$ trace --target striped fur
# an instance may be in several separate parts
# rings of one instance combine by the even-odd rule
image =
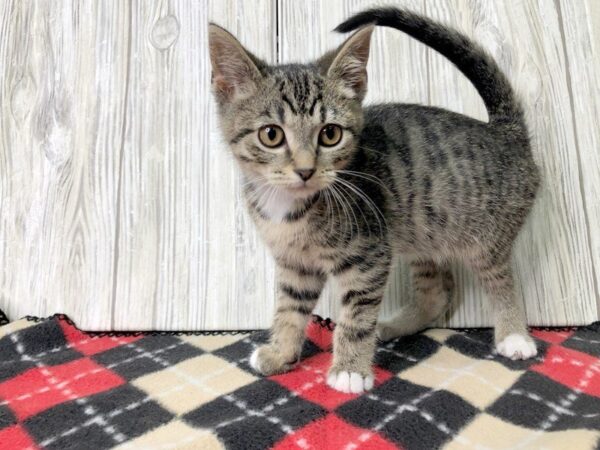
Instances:
[[[333,364],[328,383],[341,390],[358,391],[372,386],[371,364],[377,335],[384,340],[418,331],[440,316],[452,302],[456,291],[447,264],[459,260],[476,272],[488,291],[495,310],[497,350],[509,358],[525,358],[536,353],[527,332],[523,313],[515,300],[510,262],[512,245],[534,201],[539,182],[538,170],[533,160],[521,108],[507,80],[493,60],[482,49],[461,34],[406,11],[391,8],[370,10],[352,17],[337,28],[342,31],[359,30],[337,49],[311,64],[270,66],[250,54],[226,31],[211,25],[210,38],[214,88],[222,130],[243,172],[248,209],[277,262],[279,295],[270,341],[251,358],[256,369],[267,375],[289,370],[298,359],[306,323],[328,277],[340,285],[342,309],[335,332]],[[489,124],[442,109],[406,104],[383,104],[362,108],[366,87],[366,66],[372,27],[359,28],[371,23],[400,29],[447,56],[474,83],[489,110]],[[416,301],[401,310],[397,317],[377,326],[377,316],[395,253],[410,259]],[[282,127],[287,140],[278,148],[265,148],[258,139],[257,129],[270,123]],[[319,144],[318,132],[326,124],[336,124],[344,131],[340,143],[330,148]],[[304,183],[293,170],[311,168],[316,173]]]

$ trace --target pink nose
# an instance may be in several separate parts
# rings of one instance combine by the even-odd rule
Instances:
[[[303,181],[307,181],[311,178],[315,171],[314,169],[296,169],[295,171]]]

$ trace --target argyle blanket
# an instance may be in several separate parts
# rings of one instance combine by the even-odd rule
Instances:
[[[21,320],[0,327],[0,449],[186,449],[193,450],[230,449],[424,449],[541,448],[600,449],[600,323],[574,330],[533,330],[541,355],[530,361],[509,361],[491,352],[492,330],[457,331],[438,328],[378,346],[375,357],[376,388],[362,395],[338,393],[324,383],[331,358],[332,322],[317,318],[309,325],[301,363],[290,373],[264,378],[253,372],[247,362],[253,348],[266,340],[266,332],[242,333],[86,333],[78,330],[68,318],[60,315],[44,320]]]

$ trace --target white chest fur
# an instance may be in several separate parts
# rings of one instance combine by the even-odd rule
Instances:
[[[260,212],[269,218],[269,220],[275,223],[281,223],[287,214],[292,210],[295,203],[295,197],[283,189],[276,189],[274,190],[268,191],[257,200],[256,204],[260,210]]]
[[[262,208],[263,212],[274,222],[279,223],[283,220],[286,215],[291,211],[295,201],[295,198],[287,192],[283,190],[277,190],[273,195],[269,197]]]

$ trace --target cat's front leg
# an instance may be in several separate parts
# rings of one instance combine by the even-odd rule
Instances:
[[[389,262],[381,261],[375,266],[366,271],[359,266],[353,267],[338,276],[338,285],[343,288],[341,314],[336,323],[334,334],[334,355],[327,381],[328,385],[337,390],[348,393],[360,393],[372,389],[374,381],[372,367],[376,341],[375,333],[379,309],[387,282],[389,271]]]
[[[281,265],[277,267],[278,289],[278,296],[275,316],[270,332],[269,343],[257,348],[251,356],[250,361],[251,366],[258,372],[267,376],[288,371],[298,362],[304,341],[306,325],[323,289],[326,279],[325,274],[319,270],[305,267],[286,264],[285,268]]]

